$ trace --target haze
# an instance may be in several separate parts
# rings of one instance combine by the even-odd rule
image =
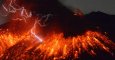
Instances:
[[[80,9],[86,14],[92,12],[93,11],[97,12],[95,11],[99,11],[109,14],[114,14],[115,16],[115,0],[59,0],[59,2],[60,2],[68,8],[73,11],[76,9]]]

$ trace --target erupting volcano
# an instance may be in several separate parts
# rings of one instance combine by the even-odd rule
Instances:
[[[53,27],[55,27],[56,26],[51,26],[52,28],[52,30],[48,30],[48,34],[47,32],[46,34],[44,29],[43,31],[43,27],[47,25],[43,22],[42,24],[41,22],[43,17],[37,16],[37,17],[33,15],[31,11],[27,10],[25,7],[21,7],[16,4],[16,0],[6,0],[2,6],[1,8],[3,12],[2,13],[1,15],[4,16],[8,16],[9,18],[8,22],[5,24],[1,25],[0,30],[0,60],[82,60],[90,58],[89,60],[93,60],[97,58],[98,59],[104,59],[106,60],[108,55],[112,60],[115,56],[114,54],[115,50],[115,43],[107,37],[107,35],[102,32],[89,30],[85,31],[84,33],[72,36],[70,36],[64,37],[65,33],[57,31],[59,32],[53,31]],[[46,15],[44,21],[45,21],[49,18],[48,15]],[[56,29],[62,30],[60,28],[56,27]],[[103,55],[105,56],[101,56],[101,54]]]

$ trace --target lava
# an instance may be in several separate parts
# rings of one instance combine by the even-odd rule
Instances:
[[[115,44],[109,40],[108,39],[107,37],[103,35],[98,32],[87,31],[84,35],[73,37],[64,38],[63,35],[63,33],[59,34],[51,34],[51,36],[47,36],[46,40],[36,48],[39,50],[39,49],[43,51],[39,52],[42,54],[46,53],[44,54],[47,56],[48,56],[49,57],[47,57],[43,57],[46,58],[50,57],[50,56],[54,56],[54,59],[59,58],[57,59],[61,58],[59,59],[64,59],[72,55],[69,54],[73,54],[72,57],[73,55],[73,59],[78,58],[80,54],[84,52],[84,51],[91,55],[96,55],[96,49],[100,49],[105,51],[111,54],[113,53],[111,52],[109,47],[110,47],[112,48]],[[112,46],[109,46],[110,45]]]
[[[42,37],[39,37],[43,35],[39,34],[40,30],[42,30],[40,26],[39,25],[39,19],[33,17],[31,12],[29,12],[23,7],[19,8],[15,8],[12,4],[13,3],[11,2],[16,0],[11,0],[10,5],[7,7],[6,8],[4,4],[3,7],[8,13],[8,14],[11,13],[13,14],[10,21],[10,25],[9,23],[8,26],[11,26],[6,29],[2,29],[1,27],[0,34],[0,59],[3,60],[24,60],[28,59],[33,60],[60,60],[64,59],[66,60],[71,59],[75,60],[80,58],[80,57],[83,53],[87,53],[88,55],[95,56],[99,54],[98,50],[101,51],[103,51],[107,53],[112,56],[114,56],[114,52],[113,51],[115,50],[114,45],[115,47],[115,43],[111,41],[108,37],[103,34],[99,32],[94,31],[90,31],[90,30],[85,32],[84,34],[72,37],[65,38],[63,32],[59,34],[50,32],[46,36],[41,38]],[[13,8],[13,10],[12,10],[8,8]],[[17,28],[15,28],[19,26],[21,27]],[[18,32],[15,31],[19,30],[18,31]],[[21,30],[21,34],[20,32]]]
[[[114,56],[113,52],[111,51],[115,49],[114,48],[115,44],[104,35],[98,32],[89,31],[88,30],[85,34],[73,37],[64,38],[63,35],[63,33],[58,34],[52,33],[44,38],[44,39],[41,43],[37,41],[39,40],[34,38],[36,37],[30,34],[32,33],[27,33],[20,35],[14,35],[10,33],[7,33],[1,34],[0,39],[1,46],[0,44],[1,50],[1,59],[15,59],[17,60],[20,59],[29,59],[30,57],[34,59],[32,60],[38,60],[36,59],[45,60],[49,59],[53,60],[58,59],[60,60],[63,59],[67,59],[67,58],[72,56],[71,60],[72,59],[78,59],[80,56],[79,55],[85,52],[92,56],[96,56],[97,52],[98,48],[99,49],[106,52],[107,53],[108,53],[112,56]],[[27,56],[30,54],[26,55],[25,53],[29,51],[31,53],[32,51],[33,53],[33,55],[31,56]],[[22,50],[21,47],[24,48],[23,52],[19,52],[17,51]],[[13,52],[12,50],[11,51],[7,50],[8,49],[13,49],[14,48]],[[24,55],[24,58],[23,58],[20,56]],[[12,57],[12,56],[9,55],[13,54],[13,57],[13,58]],[[31,52],[28,50],[30,50],[33,49]],[[16,58],[17,56],[18,54],[18,58]],[[21,44],[18,43],[22,42],[21,43]],[[4,55],[7,54],[7,56]],[[17,50],[14,49],[19,49]],[[6,52],[8,51],[8,53]],[[15,52],[17,53],[14,53]]]

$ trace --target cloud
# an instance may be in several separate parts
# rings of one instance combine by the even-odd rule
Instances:
[[[72,10],[74,10],[78,8],[82,10],[84,13],[88,13],[92,11],[99,11],[104,12],[110,14],[115,14],[115,0],[59,0],[59,2],[60,2],[67,7]]]

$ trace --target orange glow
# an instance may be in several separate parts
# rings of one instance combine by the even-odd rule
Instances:
[[[48,56],[51,57],[49,56],[54,56],[54,58],[63,58],[63,59],[69,56],[70,53],[71,55],[71,52],[74,56],[74,58],[79,57],[79,53],[80,54],[85,51],[86,52],[89,54],[94,55],[96,55],[95,49],[99,49],[98,48],[103,50],[111,54],[110,50],[109,49],[110,46],[105,46],[108,45],[112,45],[114,46],[115,44],[109,40],[108,39],[107,37],[103,35],[98,32],[87,31],[84,35],[73,37],[64,38],[63,35],[64,34],[55,34],[55,33],[49,36],[47,36],[47,37],[42,44],[41,44],[36,48],[42,50],[41,53],[41,54],[44,53]]]
[[[32,16],[30,12],[29,12],[25,9],[20,9],[22,10],[16,9],[16,8],[11,5],[10,7],[11,7],[15,8],[15,13],[13,12],[10,23],[8,29],[1,29],[0,32],[0,59],[2,60],[6,59],[13,60],[25,60],[31,58],[29,59],[36,60],[57,60],[66,59],[71,56],[72,56],[72,59],[76,59],[79,58],[81,54],[85,52],[92,56],[95,56],[97,52],[95,51],[98,49],[99,49],[108,53],[112,55],[113,54],[111,50],[112,49],[114,49],[115,43],[110,40],[109,39],[109,38],[99,32],[94,31],[90,31],[90,30],[81,35],[76,36],[72,37],[65,38],[63,32],[59,34],[53,33],[52,34],[52,30],[47,36],[42,37],[44,38],[39,37],[43,35],[42,34],[39,36],[40,31],[42,30],[40,26],[39,25],[38,20],[37,20],[33,17]],[[12,12],[12,10],[11,10],[7,12]],[[29,52],[28,54],[26,53]],[[12,56],[13,54],[13,58]]]
[[[111,50],[110,49],[115,46],[115,45],[112,41],[108,40],[108,38],[100,33],[99,32],[87,31],[85,34],[74,37],[70,37],[66,38],[63,37],[63,33],[59,34],[55,34],[55,33],[49,35],[44,38],[43,42],[41,42],[41,43],[37,41],[38,40],[34,38],[36,37],[33,37],[30,33],[26,33],[21,35],[14,35],[10,33],[5,33],[0,35],[0,42],[1,46],[0,44],[1,51],[0,49],[1,57],[4,52],[5,54],[5,50],[10,48],[11,47],[15,46],[17,44],[21,41],[23,43],[24,41],[28,41],[25,43],[24,42],[25,46],[27,43],[27,46],[24,51],[25,52],[30,50],[34,47],[35,47],[33,51],[41,51],[37,54],[41,56],[40,58],[41,60],[52,59],[65,59],[70,56],[72,55],[70,55],[71,53],[74,57],[72,59],[80,57],[78,56],[84,52],[86,52],[90,55],[95,56],[96,54],[96,49],[100,49],[107,52],[107,53],[112,54]],[[21,53],[17,51],[17,54],[19,54]],[[33,45],[28,45],[28,44],[32,44]],[[19,57],[20,59],[22,58],[20,57]],[[30,57],[25,57],[28,58]],[[24,46],[23,44],[22,46]],[[50,58],[51,57],[53,58]]]

